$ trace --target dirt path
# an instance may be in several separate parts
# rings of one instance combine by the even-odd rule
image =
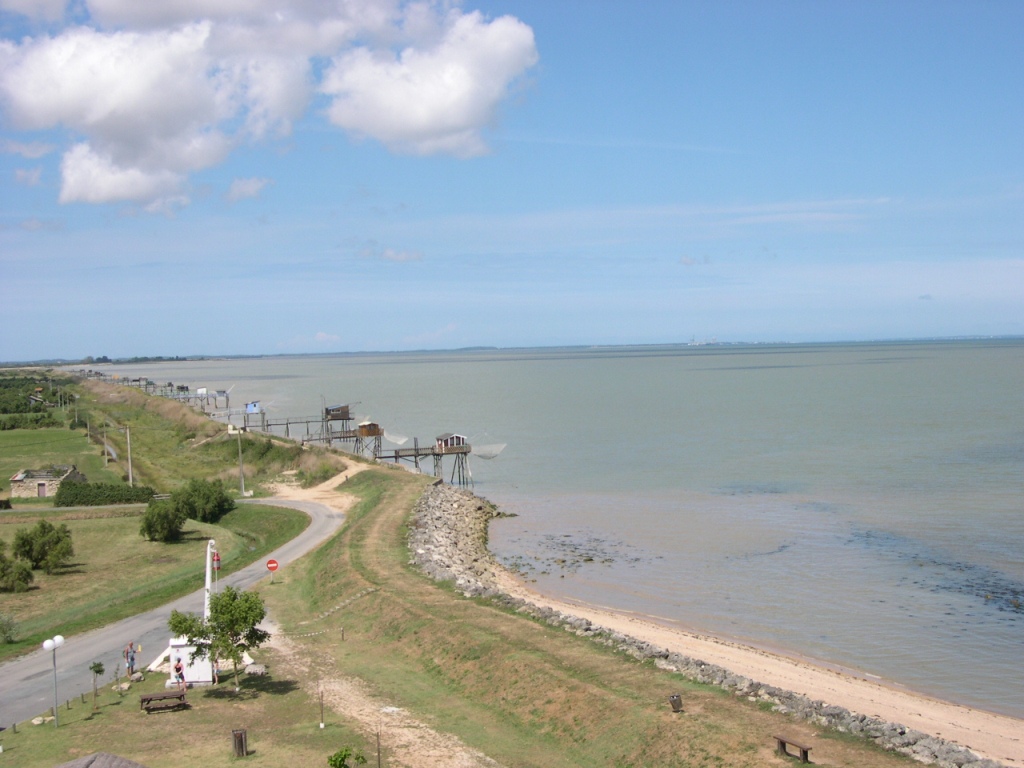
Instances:
[[[363,681],[350,677],[333,677],[319,680],[319,691],[316,684],[308,685],[306,691],[314,701],[323,690],[325,706],[334,712],[356,722],[372,743],[375,734],[379,733],[382,752],[386,754],[388,765],[422,768],[499,768],[500,764],[478,751],[469,747],[452,735],[436,731],[410,713],[373,694]],[[295,679],[310,680],[316,677],[314,670],[323,669],[325,665],[316,663],[305,651],[276,628],[272,628],[272,640],[268,647],[278,652],[283,673]],[[370,763],[374,763],[373,756],[366,755]]]
[[[350,677],[333,677],[319,680],[319,689],[323,691],[325,706],[355,723],[372,740],[379,732],[382,751],[388,755],[388,764],[413,768],[497,768],[500,764],[451,735],[435,730],[406,710],[394,706],[385,700],[374,695],[363,681]],[[270,487],[275,499],[320,502],[343,514],[355,503],[355,497],[335,490],[341,483],[371,465],[353,463],[344,472],[312,488],[302,489],[298,485],[285,482]],[[268,647],[277,652],[284,674],[303,680],[316,679],[314,671],[333,667],[311,657],[310,652],[283,634],[279,628],[271,624],[272,640]],[[306,691],[315,701],[320,693],[315,684]]]

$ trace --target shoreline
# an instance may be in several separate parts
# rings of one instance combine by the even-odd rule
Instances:
[[[865,673],[701,633],[661,618],[549,596],[532,590],[497,562],[486,546],[489,521],[501,514],[491,503],[450,485],[436,484],[427,489],[415,508],[409,539],[411,562],[434,580],[452,581],[465,596],[486,598],[642,660],[650,659],[662,669],[679,672],[697,681],[718,686],[755,701],[770,702],[773,709],[816,724],[859,735],[922,762],[962,766],[1024,768],[1024,724],[1022,720],[925,696]]]

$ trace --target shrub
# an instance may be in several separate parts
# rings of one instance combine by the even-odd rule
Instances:
[[[30,565],[23,560],[16,559],[12,560],[5,555],[6,543],[0,539],[0,591],[20,592],[27,590],[34,578]]]
[[[350,768],[349,759],[351,758],[355,764],[365,764],[367,761],[360,751],[355,751],[350,747],[344,747],[328,757],[327,761],[330,768]]]
[[[173,492],[171,496],[171,502],[175,509],[187,518],[207,523],[216,523],[227,513],[235,508],[235,502],[226,492],[221,481],[209,481],[193,479],[185,486]]]
[[[168,542],[175,541],[180,538],[182,528],[187,518],[171,501],[163,500],[151,500],[142,518],[139,534],[151,541]]]
[[[17,635],[17,626],[12,616],[8,614],[0,612],[0,642],[7,644],[15,642]]]
[[[20,529],[16,532],[13,549],[14,557],[26,560],[33,569],[43,568],[47,574],[52,574],[66,563],[74,554],[70,530],[63,522],[58,528],[45,520],[40,520],[33,529]]]
[[[153,498],[155,490],[148,486],[132,486],[113,483],[93,483],[65,480],[60,485],[54,497],[54,505],[58,507],[81,506],[91,506],[113,504],[145,503]]]

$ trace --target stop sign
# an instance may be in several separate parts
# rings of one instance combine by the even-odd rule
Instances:
[[[278,562],[273,559],[267,560],[267,568],[272,572],[277,570],[279,566]]]

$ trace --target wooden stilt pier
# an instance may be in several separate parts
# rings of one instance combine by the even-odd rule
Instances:
[[[450,483],[464,486],[473,484],[468,464],[468,456],[472,451],[472,447],[464,436],[451,433],[446,433],[437,437],[432,445],[420,447],[418,439],[415,439],[413,448],[399,448],[381,452],[375,457],[381,461],[412,461],[418,470],[420,459],[433,458],[433,476],[440,478],[444,477],[443,461],[446,456],[453,456],[454,462]]]

